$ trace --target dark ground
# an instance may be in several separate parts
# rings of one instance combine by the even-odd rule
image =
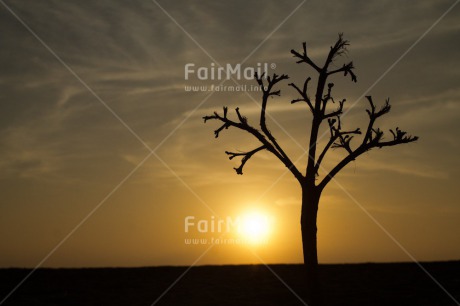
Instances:
[[[2,305],[152,305],[163,293],[187,268],[183,267],[155,267],[150,268],[46,269],[39,269],[13,294]],[[271,269],[281,278],[282,282],[264,265],[245,265],[243,266],[204,266],[191,268],[155,305],[303,305],[297,298],[283,283],[287,284],[294,292],[301,293],[302,269],[300,265],[270,265]],[[320,271],[326,305],[458,305],[419,267],[411,262],[399,264],[373,264],[321,265]],[[423,263],[423,267],[458,301],[460,301],[460,261],[453,262]],[[0,301],[23,279],[30,269],[0,269]]]

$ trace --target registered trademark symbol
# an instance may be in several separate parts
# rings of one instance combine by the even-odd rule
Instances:
[[[270,68],[274,70],[276,68],[276,64],[275,63],[271,63],[270,67],[272,67]]]

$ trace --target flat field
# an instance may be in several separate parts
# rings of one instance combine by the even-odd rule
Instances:
[[[2,305],[144,305],[253,305],[305,305],[301,302],[303,277],[301,265],[281,265],[259,265],[212,266],[182,267],[103,268],[73,269],[37,269]],[[454,300],[460,301],[460,261],[421,263],[434,280],[415,263],[320,265],[320,274],[324,299],[327,305],[458,305]],[[15,269],[0,269],[0,299],[4,298],[31,270]]]

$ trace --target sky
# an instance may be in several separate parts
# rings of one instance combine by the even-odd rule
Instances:
[[[415,143],[370,151],[348,166],[323,190],[318,219],[318,250],[320,263],[385,262],[451,260],[460,258],[460,210],[457,193],[459,172],[460,73],[458,52],[460,45],[460,8],[455,1],[283,1],[142,1],[0,1],[0,254],[0,267],[74,267],[284,263],[302,263],[300,231],[300,186],[275,157],[261,151],[246,164],[243,176],[234,173],[240,162],[228,159],[224,152],[254,149],[256,141],[241,131],[228,129],[216,140],[212,132],[220,126],[215,122],[203,123],[202,117],[228,106],[231,117],[236,106],[254,123],[257,119],[261,94],[253,89],[254,80],[201,80],[195,70],[228,65],[252,68],[267,63],[268,73],[289,74],[290,80],[280,84],[281,96],[270,99],[268,126],[299,169],[304,169],[311,116],[305,105],[289,103],[298,96],[287,83],[300,84],[315,71],[296,63],[289,50],[299,50],[306,41],[310,57],[321,65],[340,31],[350,42],[347,53],[336,64],[353,60],[358,83],[337,75],[334,90],[337,99],[347,98],[343,124],[352,129],[366,125],[366,95],[371,95],[379,106],[389,97],[393,110],[378,123],[384,130],[398,126],[421,139]],[[262,228],[252,223],[263,235],[263,243],[252,243],[244,233],[211,231],[211,222],[246,219],[249,215],[263,217]],[[187,86],[216,86],[222,83],[227,89],[246,84],[248,91],[186,91]],[[323,171],[330,169],[345,155],[337,149],[327,156]],[[185,79],[185,65],[192,64],[195,72]],[[186,217],[193,217],[193,223],[186,232]],[[190,239],[207,239],[205,243],[192,244]],[[327,142],[327,134],[318,143]]]

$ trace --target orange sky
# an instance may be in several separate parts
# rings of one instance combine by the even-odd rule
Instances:
[[[267,62],[270,73],[287,74],[299,85],[313,72],[295,63],[289,52],[306,40],[311,58],[321,63],[339,31],[352,43],[344,59],[355,61],[358,84],[339,77],[334,88],[336,99],[347,98],[350,111],[342,120],[352,130],[366,123],[364,94],[371,94],[380,106],[388,96],[394,108],[379,124],[385,129],[398,126],[421,138],[417,143],[369,152],[343,170],[322,194],[318,224],[319,258],[322,263],[447,260],[460,258],[460,209],[456,193],[459,172],[457,131],[459,127],[459,7],[447,12],[453,1],[405,3],[368,0],[365,4],[323,3],[280,2],[185,3],[122,2],[81,4],[57,2],[8,3],[10,10],[0,6],[0,26],[2,33],[0,84],[0,192],[0,267],[34,267],[38,265],[56,267],[269,263],[297,263],[302,261],[300,234],[300,187],[278,160],[263,151],[247,162],[243,177],[234,173],[239,161],[229,161],[224,151],[247,150],[255,147],[252,138],[234,130],[224,131],[216,141],[213,136],[217,122],[203,124],[202,117],[227,106],[232,110],[237,107],[255,123],[261,94],[254,92],[186,92],[185,85],[216,86],[219,80],[200,80],[195,74],[184,80],[184,65],[193,62],[195,68],[210,67],[213,62],[251,67]],[[269,101],[270,129],[300,169],[305,169],[310,115],[304,105],[290,105],[296,93],[285,83],[280,84],[281,96]],[[184,232],[184,218],[194,216],[196,221],[243,217],[252,211],[269,217],[267,240],[265,244],[191,245],[184,242],[190,238],[218,239],[222,233]],[[325,170],[332,168],[343,152],[333,151],[324,164]],[[242,79],[240,85],[256,85],[255,81]],[[224,237],[240,237],[234,232],[224,233]],[[236,86],[231,80],[222,85]]]

